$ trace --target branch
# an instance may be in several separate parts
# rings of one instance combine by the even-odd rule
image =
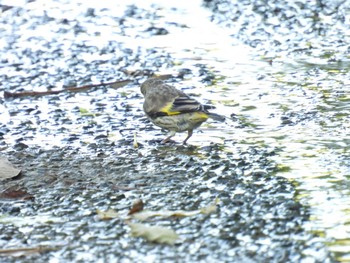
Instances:
[[[38,92],[32,91],[16,92],[12,92],[4,91],[4,98],[6,99],[10,98],[31,97],[43,96],[57,94],[65,92],[80,92],[88,90],[95,87],[104,86],[110,86],[115,89],[117,89],[124,86],[128,84],[132,80],[118,80],[118,81],[95,84],[91,84],[77,87],[69,87],[65,89],[59,90],[53,90]]]

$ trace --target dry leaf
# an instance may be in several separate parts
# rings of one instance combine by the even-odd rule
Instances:
[[[208,215],[212,213],[216,212],[217,208],[217,205],[216,204],[212,204],[208,206],[201,209],[200,208],[200,213],[206,215]]]
[[[154,226],[150,226],[139,223],[129,223],[129,226],[131,230],[131,234],[135,237],[141,237],[147,240],[148,241],[157,243],[173,245],[178,238],[178,236],[172,229],[164,228],[166,227]]]
[[[217,211],[217,206],[220,202],[220,199],[218,198],[216,198],[212,204],[208,205],[208,206],[201,209],[200,210],[201,214],[208,215]]]
[[[167,210],[159,211],[153,211],[145,210],[132,214],[132,217],[139,220],[143,221],[154,217],[160,217],[164,218],[171,217],[187,217],[194,216],[200,214],[208,215],[217,211],[217,204],[219,203],[219,199],[217,197],[214,202],[206,207],[202,208],[198,210],[189,211],[179,210],[171,211]]]
[[[134,202],[132,207],[128,213],[128,215],[129,215],[142,211],[144,207],[144,204],[142,200],[140,199],[139,199]]]
[[[20,174],[21,170],[14,167],[6,158],[2,157],[0,157],[0,181],[3,180],[4,180],[18,176]]]
[[[118,215],[117,211],[113,210],[114,209],[110,209],[106,211],[97,210],[96,212],[99,218],[103,220],[108,220],[119,217],[119,213]]]
[[[200,210],[190,211],[177,210],[173,211],[166,210],[160,211],[156,211],[144,210],[137,213],[134,213],[132,216],[136,219],[143,221],[153,217],[161,217],[165,218],[170,217],[187,217],[197,215],[200,213]]]
[[[15,186],[7,189],[0,193],[0,198],[9,199],[29,200],[33,200],[34,198],[34,196],[30,194],[25,190],[21,189],[19,189]]]
[[[137,140],[137,134],[138,133],[134,132],[133,147],[136,148],[140,147],[139,146]]]

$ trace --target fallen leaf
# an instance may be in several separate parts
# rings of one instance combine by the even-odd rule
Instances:
[[[212,214],[212,213],[216,212],[217,208],[217,205],[216,204],[212,204],[208,206],[201,209],[200,208],[200,213],[206,215]]]
[[[135,237],[141,237],[147,240],[148,241],[162,244],[166,244],[173,245],[176,241],[178,239],[178,235],[171,229],[169,229],[164,227],[156,226],[150,226],[139,223],[130,223],[128,224],[131,230],[131,234]]]
[[[161,217],[165,218],[170,217],[187,217],[196,215],[200,214],[200,210],[188,211],[178,210],[172,211],[166,210],[160,211],[156,211],[144,210],[137,213],[135,213],[131,216],[134,218],[142,221],[146,220],[150,218],[157,217]]]
[[[138,133],[134,132],[133,147],[136,148],[140,147],[139,146],[137,140],[137,134]]]
[[[217,205],[219,204],[220,200],[219,198],[216,198],[213,203],[209,205],[206,207],[200,209],[201,214],[208,215],[213,213],[217,211]]]
[[[7,189],[0,193],[0,198],[9,199],[30,200],[32,200],[34,199],[33,195],[29,194],[26,190],[20,189],[19,189],[15,186],[16,187],[11,187]]]
[[[95,114],[91,112],[87,109],[80,107],[79,106],[79,111],[81,116],[89,116],[96,117],[96,116]]]
[[[119,217],[119,214],[114,209],[110,209],[106,211],[97,210],[96,212],[99,218],[100,219],[104,220],[108,220]]]
[[[14,167],[6,158],[2,157],[0,157],[0,181],[3,180],[4,180],[18,176],[20,174],[21,170]]]
[[[140,199],[139,199],[134,202],[132,207],[128,213],[128,215],[129,215],[142,211],[144,207],[144,204],[142,200]]]
[[[141,212],[133,213],[132,216],[134,218],[143,221],[149,219],[149,218],[158,217],[166,218],[171,217],[187,217],[194,216],[200,214],[208,215],[209,214],[216,212],[217,208],[217,204],[219,203],[219,199],[217,197],[214,202],[206,207],[196,210],[188,211],[180,210],[176,210],[172,211],[168,210],[155,211],[145,210],[139,211]]]

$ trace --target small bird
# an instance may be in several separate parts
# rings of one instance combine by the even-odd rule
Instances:
[[[207,110],[215,107],[201,104],[183,92],[165,83],[160,79],[154,78],[150,78],[141,84],[141,92],[144,97],[143,109],[147,116],[155,125],[170,131],[167,137],[161,142],[164,143],[168,142],[177,132],[183,132],[187,130],[188,134],[186,138],[182,144],[186,144],[188,140],[193,134],[193,130],[197,128],[209,118],[222,122],[225,120],[225,117],[214,113],[211,113]]]

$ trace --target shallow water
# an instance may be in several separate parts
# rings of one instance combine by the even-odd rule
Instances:
[[[99,47],[107,46],[112,34],[114,40],[122,42],[121,47],[137,50],[137,46],[169,52],[176,62],[171,66],[159,67],[159,74],[175,74],[179,69],[188,68],[195,72],[200,70],[199,64],[204,64],[213,78],[212,85],[199,82],[198,74],[185,75],[183,82],[173,85],[197,96],[198,100],[216,105],[216,112],[229,116],[234,114],[238,120],[227,120],[224,124],[208,122],[189,140],[193,145],[204,146],[212,142],[223,144],[227,151],[233,151],[232,147],[258,146],[262,148],[278,148],[277,155],[272,157],[279,165],[279,175],[291,180],[297,189],[300,202],[311,207],[311,219],[304,228],[321,236],[340,262],[350,262],[350,192],[347,180],[350,174],[348,161],[349,153],[349,118],[348,113],[350,109],[348,87],[349,83],[348,62],[330,64],[326,58],[297,56],[283,54],[271,61],[252,48],[241,44],[230,36],[229,31],[209,21],[210,11],[200,7],[200,1],[177,1],[171,4],[160,1],[134,1],[127,2],[141,8],[157,8],[156,26],[167,27],[169,34],[147,37],[139,35],[139,31],[147,28],[137,19],[126,26],[126,32],[121,32],[114,21],[108,18],[112,14],[116,16],[126,9],[122,2],[116,5],[82,0],[81,6],[99,9],[103,4],[105,17],[96,28],[76,29],[86,31],[78,40]],[[23,126],[27,133],[26,139],[21,140],[21,134],[4,135],[5,144],[12,145],[19,141],[29,145],[39,145],[44,149],[67,145],[79,148],[80,153],[90,153],[84,146],[95,140],[84,131],[88,130],[96,136],[108,134],[109,141],[117,141],[126,137],[112,128],[124,118],[126,104],[130,108],[130,114],[143,116],[140,111],[142,102],[141,96],[132,97],[139,92],[138,87],[131,85],[118,90],[109,89],[97,94],[93,105],[90,95],[79,94],[57,101],[43,97],[33,101],[24,99],[15,104],[0,105],[0,117],[3,123],[10,122],[13,127]],[[83,82],[109,80],[118,74],[108,63],[96,66],[90,68],[76,67],[75,77]],[[63,17],[60,3],[35,1],[28,7],[41,15],[47,8],[49,16],[67,20],[67,14],[75,15],[76,2],[70,6],[67,1]],[[42,90],[53,84],[49,76],[56,73],[49,70],[41,80],[34,79],[22,84],[21,88]],[[96,60],[109,61],[109,54],[96,54],[93,49],[81,52],[81,59],[87,64]],[[146,130],[137,130],[137,136],[140,143],[144,143],[161,132],[149,134]],[[56,64],[58,73],[66,64],[65,59],[73,50],[68,46]],[[48,39],[53,36],[53,22],[39,27]],[[107,125],[90,129],[86,123],[89,118],[95,123],[110,118]],[[140,54],[149,56],[129,70],[143,68],[153,57],[149,54]],[[127,103],[117,101],[120,94],[131,97]],[[107,101],[119,109],[121,114],[116,116],[115,108],[101,105]],[[74,80],[63,78],[53,85],[58,86]],[[65,113],[57,110],[56,119],[47,118],[56,109],[65,109]],[[94,117],[75,114],[81,110],[93,113]],[[133,129],[138,124],[125,122],[125,130]],[[39,38],[19,48],[34,47]],[[65,34],[63,40],[74,41],[75,35]],[[28,108],[28,116],[23,116],[21,110],[24,106]],[[23,67],[31,67],[31,60],[25,60]],[[18,77],[14,70],[8,72],[9,77]],[[185,134],[178,134],[174,140],[182,140]],[[36,127],[31,135],[27,128],[32,126]],[[9,55],[6,59],[16,61],[16,57]],[[88,71],[93,76],[83,79]],[[75,140],[74,135],[86,133]],[[62,125],[67,120],[67,127]],[[5,40],[0,44],[6,46]],[[177,26],[182,23],[187,26]],[[111,33],[111,27],[116,29]]]
[[[271,63],[263,59],[254,49],[233,43],[228,31],[208,22],[208,12],[197,7],[199,3],[191,2],[193,6],[188,6],[182,11],[178,10],[171,18],[181,16],[191,27],[175,33],[151,39],[146,43],[150,46],[164,48],[181,61],[181,66],[193,67],[195,63],[205,63],[213,72],[217,80],[215,86],[198,85],[195,79],[190,78],[177,87],[195,85],[191,92],[198,94],[203,98],[209,98],[217,107],[218,112],[224,113],[228,116],[234,112],[250,126],[236,130],[235,124],[228,121],[227,125],[209,124],[203,128],[204,134],[197,134],[191,140],[195,144],[208,140],[221,142],[233,140],[241,144],[261,145],[267,147],[278,147],[280,151],[275,159],[281,168],[279,174],[293,181],[299,193],[298,197],[303,204],[311,207],[311,222],[304,226],[308,231],[314,232],[324,237],[330,250],[334,252],[338,260],[350,263],[350,212],[350,191],[348,181],[350,174],[350,167],[348,162],[349,152],[350,105],[349,100],[349,75],[347,63],[329,63],[326,58],[291,56],[279,57]],[[198,58],[197,62],[192,58]]]

